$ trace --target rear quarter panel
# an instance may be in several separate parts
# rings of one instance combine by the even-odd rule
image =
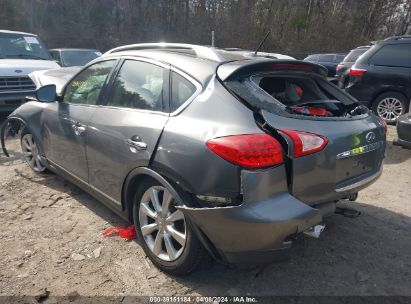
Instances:
[[[205,144],[207,140],[228,135],[262,133],[255,123],[252,111],[231,95],[214,76],[197,98],[182,112],[175,116],[171,116],[165,127],[158,146],[152,166],[159,172],[175,181],[185,190],[195,194],[231,197],[237,196],[240,192],[240,168],[224,160],[209,150]]]

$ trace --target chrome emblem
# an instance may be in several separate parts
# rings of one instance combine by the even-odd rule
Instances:
[[[376,136],[374,132],[371,132],[367,133],[365,137],[367,142],[369,143],[375,140]]]
[[[22,70],[18,70],[20,69],[16,70],[15,69],[15,73],[22,73]]]

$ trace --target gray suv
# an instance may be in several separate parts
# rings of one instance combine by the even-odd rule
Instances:
[[[245,57],[234,52],[187,44],[138,44],[113,49],[87,65],[67,83],[61,94],[57,96],[53,85],[44,86],[37,90],[37,101],[28,102],[11,114],[6,122],[18,121],[23,124],[21,143],[28,165],[37,172],[48,170],[58,173],[87,191],[127,220],[135,224],[139,241],[146,254],[159,269],[174,274],[185,274],[194,270],[209,255],[228,263],[262,263],[277,259],[286,253],[296,235],[319,228],[323,218],[334,213],[337,201],[352,196],[376,180],[381,173],[385,147],[384,123],[340,89],[326,81],[327,72],[324,67],[304,61]],[[2,132],[2,145],[4,149],[4,126]]]

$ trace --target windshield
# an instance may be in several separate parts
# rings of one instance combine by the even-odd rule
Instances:
[[[99,51],[89,50],[85,51],[81,50],[71,50],[69,51],[62,51],[61,53],[62,61],[63,65],[67,67],[72,66],[82,66],[86,64],[92,60],[102,55]]]
[[[37,37],[33,36],[18,34],[0,33],[0,59],[9,58],[37,59],[42,60],[49,60],[50,58],[48,53],[46,49],[42,43]]]

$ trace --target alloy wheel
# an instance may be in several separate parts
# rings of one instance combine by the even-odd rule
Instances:
[[[387,121],[395,121],[403,112],[403,106],[400,100],[396,98],[392,97],[386,97],[379,102],[377,106],[377,114],[382,118]]]
[[[37,146],[33,137],[31,134],[25,134],[22,138],[21,143],[21,147],[26,161],[33,170],[37,172],[41,172],[45,171],[46,167],[42,164],[41,159],[41,157]]]
[[[164,261],[173,261],[179,258],[183,252],[186,244],[186,224],[183,213],[179,210],[175,208],[176,202],[173,196],[165,187],[159,186],[152,186],[146,190],[141,199],[139,210],[139,220],[142,236],[148,247],[156,257]]]

